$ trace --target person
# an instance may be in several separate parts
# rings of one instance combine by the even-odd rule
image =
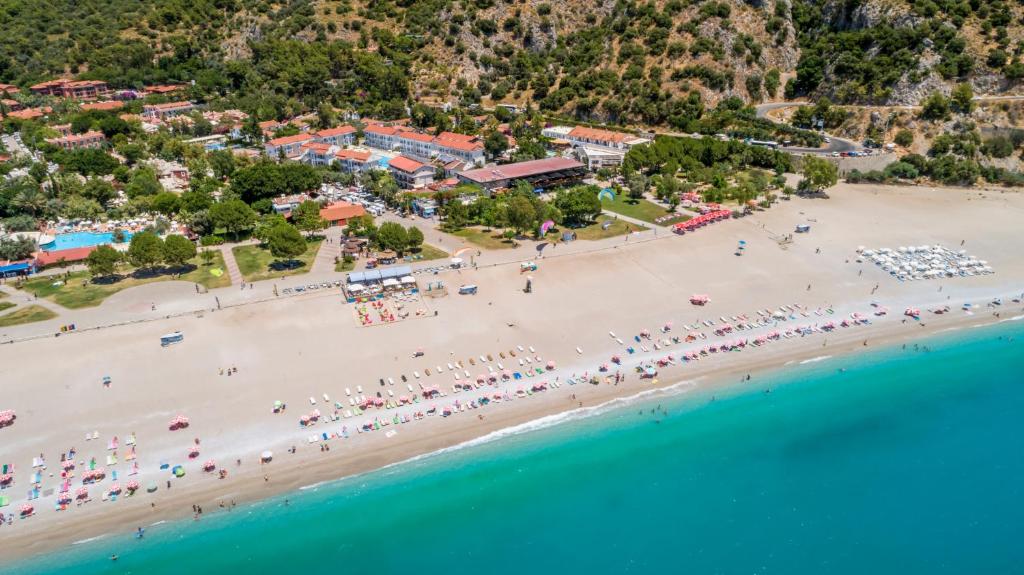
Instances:
[[[110,558],[112,562],[113,561],[117,561],[118,557],[116,554],[112,554]]]

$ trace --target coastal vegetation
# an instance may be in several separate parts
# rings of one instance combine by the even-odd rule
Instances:
[[[308,272],[323,240],[319,238],[304,239],[300,234],[298,238],[302,243],[298,246],[303,248],[300,253],[294,248],[294,237],[280,239],[276,242],[265,245],[244,245],[233,247],[232,252],[244,280],[250,282],[274,278],[279,278]],[[278,250],[276,254],[271,247],[276,245]],[[281,236],[288,234],[279,232]]]

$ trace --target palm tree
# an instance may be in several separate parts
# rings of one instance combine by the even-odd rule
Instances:
[[[28,188],[22,190],[12,198],[11,202],[15,207],[28,212],[34,217],[47,207],[47,197],[37,188]]]

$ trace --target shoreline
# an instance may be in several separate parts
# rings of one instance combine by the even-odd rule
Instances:
[[[455,425],[439,425],[443,419],[421,420],[430,428],[390,445],[341,444],[328,455],[305,451],[294,454],[275,455],[275,461],[265,466],[247,468],[234,472],[226,484],[218,481],[187,484],[164,493],[154,508],[150,497],[124,498],[125,504],[102,508],[64,518],[36,522],[5,533],[0,548],[11,561],[19,561],[48,552],[129,534],[139,526],[146,527],[188,519],[190,504],[197,504],[213,512],[230,510],[229,500],[242,505],[251,504],[436,456],[445,452],[494,441],[503,437],[557,425],[576,412],[582,418],[599,417],[609,408],[659,395],[680,396],[683,389],[695,389],[705,393],[717,390],[742,390],[744,374],[751,374],[750,384],[757,385],[765,374],[820,361],[849,357],[863,348],[862,340],[867,339],[872,350],[973,328],[994,326],[1021,317],[999,318],[988,315],[932,317],[926,326],[888,322],[832,333],[826,354],[820,345],[800,345],[735,354],[736,361],[698,365],[673,375],[655,386],[630,381],[627,386],[581,383],[571,388],[582,400],[582,406],[553,401],[521,402],[486,412],[484,420],[465,416]],[[383,433],[368,434],[375,444],[383,443]],[[550,417],[553,421],[539,426],[531,425]],[[550,389],[544,399],[554,399]],[[59,526],[59,536],[54,533],[54,526]],[[45,530],[45,538],[38,537]]]

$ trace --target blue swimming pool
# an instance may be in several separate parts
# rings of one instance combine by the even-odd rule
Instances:
[[[75,232],[71,233],[58,234],[53,241],[41,245],[39,248],[45,251],[54,251],[95,246],[113,243],[113,232],[98,233],[94,232]],[[132,235],[130,232],[123,232],[125,242],[130,240]]]

